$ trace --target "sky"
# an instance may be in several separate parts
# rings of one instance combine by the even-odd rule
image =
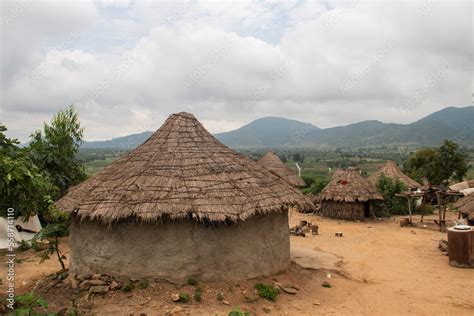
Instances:
[[[177,1],[119,0],[36,1],[30,0],[15,1],[1,1],[1,97],[0,122],[8,128],[7,135],[25,142],[30,134],[49,121],[55,113],[71,104],[77,109],[87,140],[100,140],[158,129],[170,114],[183,111],[191,112],[213,133],[228,131],[265,116],[279,116],[311,123],[322,128],[348,124],[365,120],[379,120],[385,122],[408,123],[448,106],[467,106],[472,104],[473,8],[471,1],[441,0],[406,1],[306,1],[302,0],[220,1],[183,0]]]

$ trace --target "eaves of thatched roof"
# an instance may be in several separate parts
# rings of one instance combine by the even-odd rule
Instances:
[[[307,208],[312,206],[310,201],[284,180],[265,169],[255,162],[223,145],[210,134],[192,114],[181,113],[170,116],[159,130],[154,133],[145,143],[74,188],[55,204],[59,209],[76,214],[79,218],[93,220],[109,223],[128,218],[135,218],[141,221],[154,221],[164,218],[178,219],[183,218],[192,218],[196,220],[225,221],[234,221],[243,220],[254,215],[280,211],[291,205]]]
[[[384,174],[384,176],[393,180],[398,180],[405,184],[409,189],[422,187],[422,185],[416,181],[412,179],[402,172],[402,170],[398,167],[396,163],[392,161],[387,161],[377,172],[371,175],[368,179],[373,185],[377,185],[377,183],[381,175]]]
[[[274,152],[271,151],[266,154],[259,160],[259,164],[273,173],[282,178],[294,186],[298,187],[302,187],[306,186],[305,181],[293,173],[295,172],[288,168]]]
[[[474,194],[471,194],[465,197],[464,197],[459,200],[454,204],[454,208],[461,212],[462,213],[467,214],[471,217],[472,216],[474,216]]]
[[[328,185],[320,192],[319,197],[321,201],[352,202],[365,202],[371,200],[383,200],[382,196],[372,184],[360,174],[358,170],[353,168],[347,168],[349,169],[338,172],[337,176],[334,176]]]

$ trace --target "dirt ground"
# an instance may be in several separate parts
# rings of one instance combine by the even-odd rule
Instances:
[[[73,293],[64,288],[58,287],[46,292],[38,291],[49,303],[51,311],[58,311],[65,307],[71,309],[74,303],[76,309],[86,314],[105,315],[109,314],[126,315],[144,313],[148,315],[165,315],[178,305],[178,315],[226,315],[233,310],[249,311],[253,315],[313,315],[317,314],[398,315],[412,314],[419,315],[474,315],[474,269],[460,269],[449,266],[448,259],[438,248],[438,240],[447,238],[446,233],[440,233],[431,221],[421,225],[415,216],[416,227],[399,227],[399,218],[361,222],[351,222],[328,219],[315,216],[290,212],[290,224],[294,225],[303,219],[319,225],[319,236],[291,237],[292,252],[295,261],[288,272],[271,278],[264,278],[231,284],[227,283],[199,284],[203,291],[202,301],[183,304],[173,303],[170,295],[176,293],[187,293],[192,296],[195,287],[187,285],[176,285],[152,281],[146,290],[136,289],[129,293],[118,291],[110,292],[104,296],[87,297],[83,294]],[[59,264],[53,259],[40,265],[33,250],[17,254],[20,261],[16,266],[17,294],[31,290],[39,280],[59,270]],[[261,299],[254,301],[254,287],[258,282],[271,284],[276,281],[286,286],[290,285],[299,289],[296,295],[281,293],[275,303]],[[64,239],[60,247],[68,255],[68,241]],[[218,301],[215,296],[221,292],[225,301]],[[6,286],[4,281],[0,286],[3,296]],[[343,232],[343,238],[335,237],[335,232]],[[329,283],[331,287],[322,287],[323,282]],[[449,218],[455,218],[455,214],[449,214]]]

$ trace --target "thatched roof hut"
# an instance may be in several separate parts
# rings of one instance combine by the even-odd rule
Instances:
[[[60,209],[72,214],[70,271],[80,274],[88,274],[106,272],[116,276],[161,278],[174,281],[194,277],[202,279],[238,279],[270,274],[286,269],[290,261],[289,252],[288,207],[295,204],[303,208],[312,205],[297,189],[248,158],[226,147],[214,138],[192,114],[181,113],[170,116],[161,128],[143,144],[81,184],[71,189],[69,193],[56,203]]]
[[[319,197],[321,204],[321,212],[323,216],[342,219],[353,220],[363,220],[367,217],[375,217],[374,201],[383,200],[382,196],[372,184],[360,174],[359,170],[353,168],[349,168],[338,173],[338,175],[332,178],[331,182],[320,192]]]
[[[376,172],[367,179],[375,186],[376,186],[381,175],[384,174],[384,176],[393,180],[398,180],[407,186],[408,189],[414,189],[422,187],[422,185],[416,181],[412,179],[402,172],[402,171],[394,161],[389,160]]]
[[[454,205],[455,210],[456,209],[462,214],[470,220],[474,220],[474,194],[473,194],[466,196],[457,201]]]
[[[294,174],[294,172],[290,169],[283,162],[274,152],[270,151],[262,157],[259,161],[262,166],[285,180],[294,186],[298,187],[302,187],[306,186],[305,181],[298,176]]]

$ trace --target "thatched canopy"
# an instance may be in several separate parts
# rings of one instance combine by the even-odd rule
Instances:
[[[423,186],[416,181],[412,179],[402,172],[402,171],[395,162],[391,161],[387,161],[377,172],[371,175],[368,179],[372,184],[376,186],[381,174],[383,174],[388,178],[394,180],[398,180],[405,184],[409,189],[414,188],[419,188]]]
[[[331,179],[332,179],[336,178],[342,174],[343,170],[344,169],[338,168],[334,170],[331,174]]]
[[[305,181],[293,173],[295,172],[288,168],[274,152],[271,151],[266,154],[259,160],[259,164],[260,164],[265,168],[274,173],[288,182],[294,186],[298,187],[302,187],[306,186]]]
[[[339,172],[337,176],[332,178],[331,182],[320,192],[319,196],[321,201],[352,202],[365,202],[371,200],[383,200],[382,196],[372,184],[360,174],[358,169],[353,168],[349,168],[340,172]]]
[[[471,194],[457,201],[454,205],[454,207],[462,213],[467,214],[470,218],[474,218],[474,194]]]
[[[227,221],[243,220],[254,215],[280,211],[291,204],[304,208],[311,207],[311,203],[294,187],[248,158],[230,149],[215,139],[192,114],[180,113],[170,116],[159,130],[152,135],[145,143],[79,185],[73,188],[61,199],[56,203],[58,208],[70,213],[76,213],[79,218],[101,221],[107,223],[133,217],[143,221],[154,221],[164,217],[173,219],[192,218],[196,220]]]

